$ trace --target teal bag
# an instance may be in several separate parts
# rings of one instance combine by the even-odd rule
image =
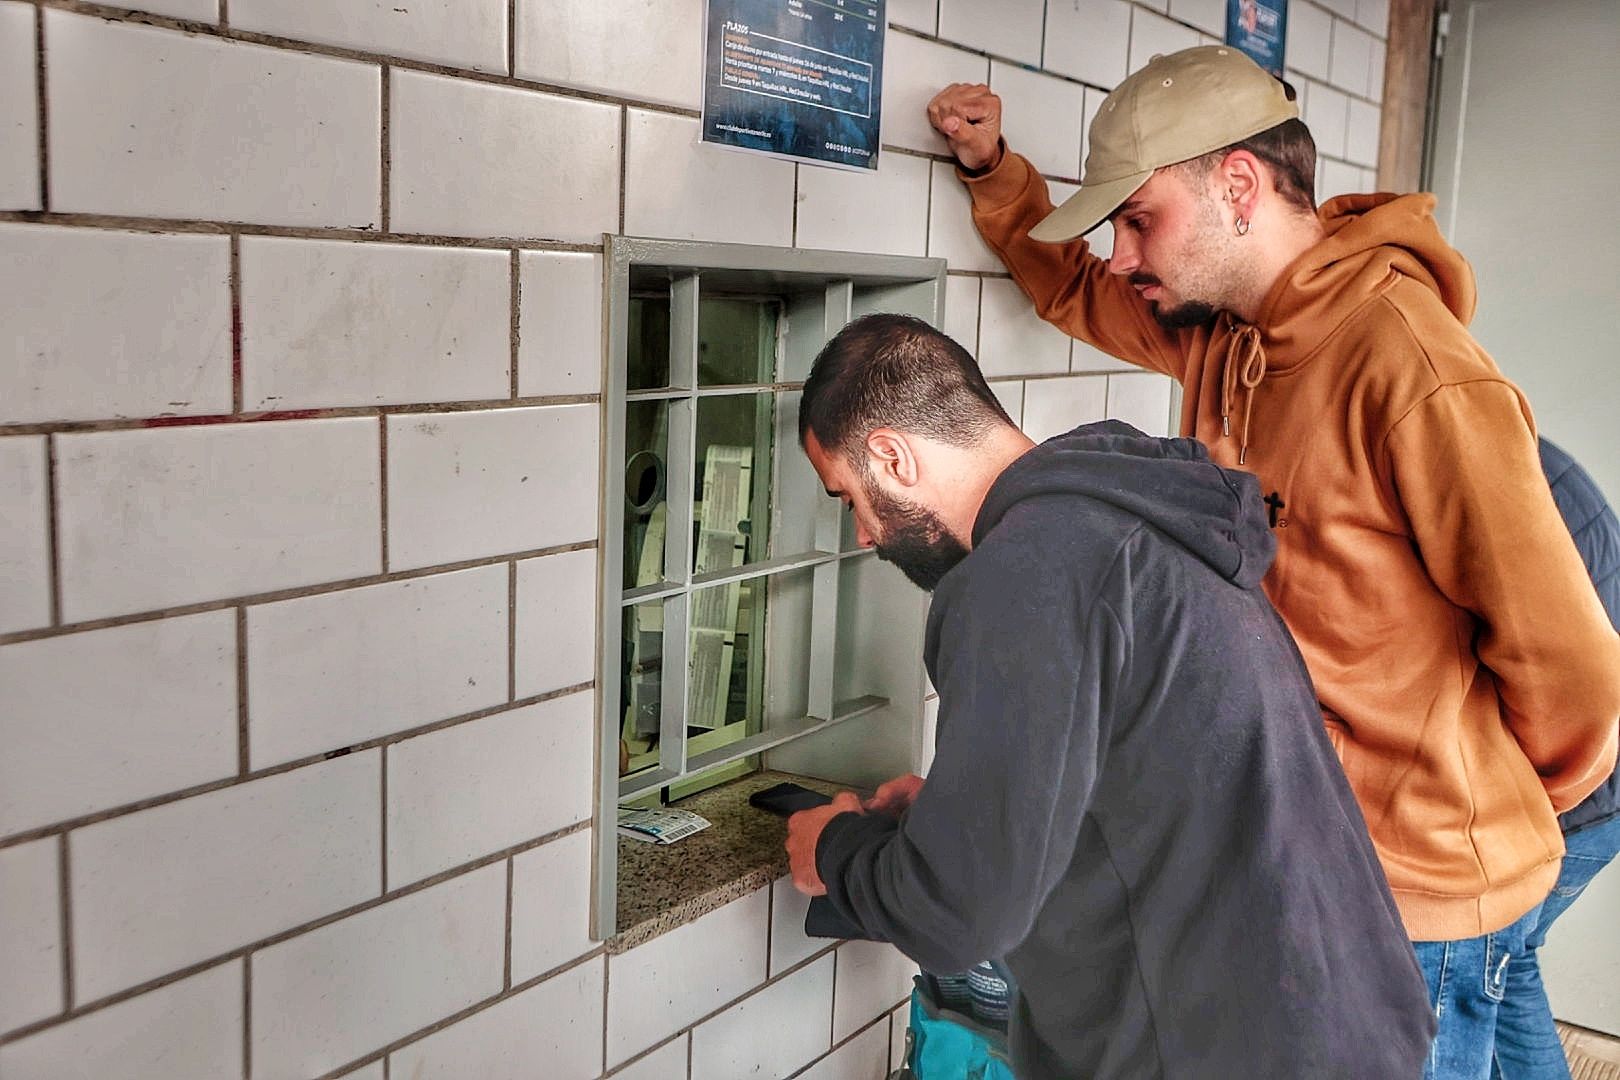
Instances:
[[[965,1014],[946,1007],[934,998],[925,976],[915,976],[903,1067],[891,1076],[891,1080],[1014,1080],[1005,1034]]]

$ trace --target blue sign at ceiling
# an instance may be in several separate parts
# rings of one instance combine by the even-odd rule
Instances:
[[[882,57],[885,31],[884,0],[708,0],[707,11],[702,141],[838,167],[876,170],[879,155]]]
[[[1226,43],[1238,48],[1279,79],[1283,77],[1288,0],[1228,0]]]

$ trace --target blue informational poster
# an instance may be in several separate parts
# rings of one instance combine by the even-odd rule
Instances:
[[[878,165],[882,69],[885,28],[884,0],[708,0],[707,9],[702,141],[843,168],[875,170]]]
[[[1277,78],[1283,78],[1288,0],[1228,0],[1226,43],[1240,49]]]

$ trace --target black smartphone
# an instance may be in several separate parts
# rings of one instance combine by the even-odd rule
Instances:
[[[783,782],[755,793],[748,799],[751,805],[786,818],[799,811],[813,808],[830,803],[832,797],[791,782]]]

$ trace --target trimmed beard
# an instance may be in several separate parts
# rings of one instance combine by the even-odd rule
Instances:
[[[883,532],[883,539],[874,546],[879,558],[896,566],[917,587],[931,593],[945,575],[969,554],[969,550],[947,530],[939,516],[927,508],[887,494],[867,474],[862,482],[873,512]]]

